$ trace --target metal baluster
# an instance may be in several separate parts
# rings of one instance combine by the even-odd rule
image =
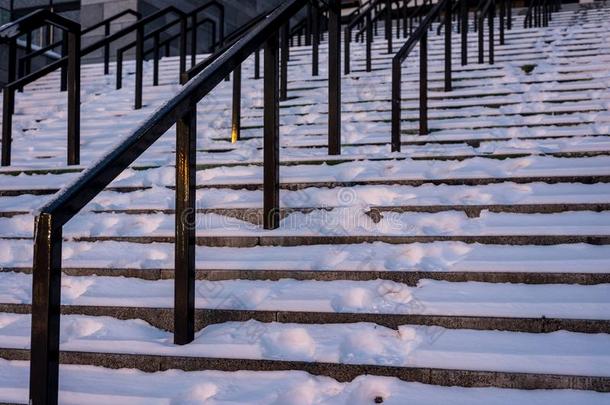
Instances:
[[[258,80],[259,78],[260,80],[260,49],[257,49],[255,53],[254,64],[254,79]]]
[[[116,66],[116,88],[117,90],[122,88],[123,57],[123,52],[119,49],[118,51],[117,49]]]
[[[505,44],[505,14],[506,0],[500,0],[500,13],[499,17],[500,39],[500,44],[503,45]]]
[[[186,70],[187,48],[187,33],[188,23],[186,17],[182,17],[180,23],[180,29],[179,50],[180,48],[179,57],[179,78]],[[224,36],[222,36],[220,41],[224,41]],[[224,17],[224,14],[221,15]]]
[[[328,151],[329,155],[341,155],[341,66],[340,59],[341,45],[340,40],[341,32],[340,28],[341,24],[340,19],[340,0],[331,0],[329,3],[329,50],[328,63],[329,81],[329,89],[328,93],[329,97],[328,106],[329,106]]]
[[[237,66],[233,72],[233,85],[232,108],[232,127],[231,138],[232,144],[236,142],[240,139],[241,119],[241,64]]]
[[[107,75],[109,74],[110,52],[110,44],[108,41],[104,46],[104,74]],[[108,20],[104,25],[104,32],[106,38],[110,35],[110,23]]]
[[[319,10],[317,7],[313,12],[313,20],[312,33],[313,31],[312,40],[312,76],[319,76],[319,40],[320,39],[319,34],[320,29],[319,16]]]
[[[61,284],[62,226],[56,222],[56,218],[48,214],[41,214],[36,217],[34,237],[35,239],[33,264],[32,315],[30,367],[30,404],[35,405],[43,404],[48,405],[58,405],[58,385],[59,363]]]
[[[196,119],[196,103],[192,103],[188,112],[176,122],[176,170],[175,257],[174,312],[174,343],[181,345],[189,343],[194,339],[195,265],[196,225]]]
[[[14,108],[14,91],[11,87],[7,86],[3,89],[3,108],[2,131],[2,153],[1,166],[10,166],[11,162],[12,127],[12,116]]]
[[[62,92],[67,90],[67,69],[65,65],[64,64],[61,68],[60,79],[60,91],[63,91]],[[67,31],[63,30],[62,33],[61,56],[63,57],[67,56],[68,49],[67,38]]]
[[[366,71],[369,72],[372,70],[372,49],[373,35],[371,23],[371,16],[369,12],[366,16]]]
[[[68,158],[67,156],[68,165],[80,165],[80,72],[81,63],[80,61],[80,40],[80,32],[75,33],[71,32],[67,34],[68,40],[68,56],[67,79],[68,101],[68,121],[67,125],[68,133]]]
[[[263,225],[265,229],[276,229],[280,223],[279,200],[280,179],[279,172],[280,168],[279,163],[279,100],[278,96],[279,90],[278,53],[278,36],[275,32],[265,43],[264,56],[264,179]]]
[[[284,101],[288,99],[288,82],[287,77],[288,69],[289,51],[289,47],[290,27],[288,22],[282,27],[281,44],[281,58],[280,65],[281,63],[280,84],[280,101]]]
[[[495,0],[491,0],[491,5],[488,12],[488,27],[489,33],[488,31],[489,39],[489,63],[493,65],[494,63],[494,26],[495,4]]]
[[[393,58],[392,65],[392,121],[391,148],[392,152],[401,152],[401,136],[400,138],[401,116],[401,63],[397,58]]]
[[[461,62],[462,66],[467,65],[468,61],[468,34],[469,26],[468,5],[467,0],[461,0],[461,21],[462,19],[461,28]]]
[[[159,46],[160,36],[158,32],[156,32],[153,37],[153,44],[154,42],[153,49],[153,86],[158,86],[159,82],[159,61],[160,57],[159,50]]]
[[[452,90],[452,1],[447,1],[445,9],[445,48],[444,46],[445,54],[445,77],[444,90],[447,92]]]
[[[477,30],[478,38],[478,63],[480,64],[484,63],[484,34],[483,17],[485,16],[479,15],[477,16],[478,24],[478,32]]]
[[[191,17],[191,67],[195,66],[196,62],[197,46],[197,14],[193,14]]]
[[[351,35],[351,31],[349,27],[346,27],[344,33],[344,74],[347,75],[350,73],[350,49]]]
[[[390,54],[391,54],[393,49],[392,38],[393,37],[392,32],[391,0],[386,0],[386,26],[385,33],[387,42],[388,52]]]
[[[428,35],[425,29],[420,42],[420,118],[419,122],[420,130],[420,134],[428,134],[428,123],[427,86],[428,67],[427,64],[427,39]]]
[[[144,35],[144,30],[142,26],[139,26],[136,31],[136,64],[135,87],[135,103],[134,108],[137,110],[142,108],[143,88],[143,69]]]

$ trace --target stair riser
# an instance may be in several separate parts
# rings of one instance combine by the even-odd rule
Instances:
[[[378,366],[366,365],[352,365],[329,363],[314,363],[285,361],[181,357],[104,353],[60,352],[60,364],[91,365],[114,369],[126,368],[137,369],[147,372],[152,372],[176,369],[187,371],[214,370],[225,371],[238,371],[242,370],[263,371],[300,370],[316,375],[327,376],[346,383],[364,374],[399,378],[404,381],[411,381],[440,386],[487,387],[522,389],[564,389],[587,390],[602,392],[610,392],[610,378],[600,377],[479,371]],[[0,349],[0,359],[29,361],[29,350],[11,349]]]

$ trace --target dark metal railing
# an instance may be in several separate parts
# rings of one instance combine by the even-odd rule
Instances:
[[[63,44],[63,41],[59,41],[27,54],[19,58],[19,78],[31,72],[31,62],[33,58],[43,55],[55,49]],[[130,15],[140,19],[141,15],[140,13],[131,9],[127,9],[93,25],[81,30],[81,37],[99,28],[104,27],[104,35],[106,36],[110,35],[111,23],[116,20],[125,16]],[[104,74],[109,74],[110,44],[104,45]],[[31,51],[31,38],[27,41],[30,45],[28,52]]]
[[[371,51],[373,40],[373,34],[372,19],[376,8],[377,0],[371,0],[367,5],[367,6],[360,10],[357,16],[348,23],[344,30],[344,74],[349,74],[351,70],[350,63],[351,51],[350,46],[352,39],[352,33],[355,28],[366,27],[366,71],[371,72]]]
[[[66,39],[66,51],[67,55],[61,60],[67,64],[66,85],[68,94],[67,135],[67,161],[69,165],[79,164],[80,148],[80,58],[79,54],[80,46],[80,24],[63,17],[48,10],[42,9],[29,14],[13,22],[0,27],[0,41],[8,43],[9,55],[7,60],[8,64],[8,84],[4,85],[3,94],[2,151],[1,166],[9,166],[11,162],[12,122],[12,116],[14,112],[15,94],[16,90],[23,87],[27,82],[23,79],[15,80],[16,42],[18,37],[31,32],[43,26],[51,25],[64,31]]]
[[[419,133],[424,134],[428,133],[427,102],[428,80],[428,61],[427,52],[428,46],[427,42],[428,32],[434,22],[444,10],[446,18],[445,31],[445,91],[451,90],[451,48],[452,20],[451,16],[452,8],[451,0],[440,0],[427,14],[418,27],[392,59],[392,135],[391,139],[392,151],[400,151],[401,147],[400,135],[401,131],[401,102],[402,64],[418,43],[420,47],[420,84]]]
[[[547,27],[552,19],[552,13],[561,10],[561,0],[530,0],[524,21],[524,28],[543,27]]]
[[[136,47],[136,64],[143,63],[144,56],[146,52],[141,48],[141,61],[138,57],[139,47],[143,48],[146,41],[152,39],[156,42],[158,41],[160,34],[178,25],[183,25],[187,22],[188,15],[183,13],[179,14],[177,12],[178,16],[176,19],[169,22],[154,30],[144,34],[142,38],[135,38],[137,39],[117,49],[116,54],[116,72],[115,70],[116,78],[115,83],[116,89],[122,89],[123,64],[124,54],[130,49]],[[155,58],[155,69],[158,69],[158,58]],[[179,31],[179,35],[182,35],[184,27],[182,26]],[[153,43],[153,50],[160,48]]]
[[[34,72],[15,80],[15,70],[16,52],[15,45],[16,37],[8,41],[9,45],[8,70],[9,83],[4,86],[3,93],[4,100],[2,125],[3,139],[7,139],[2,146],[6,157],[3,161],[3,165],[10,165],[10,140],[12,133],[12,116],[14,112],[15,91],[33,82],[62,67],[67,66],[70,70],[69,56],[64,56],[60,59]],[[169,6],[138,21],[92,44],[80,49],[80,56],[77,66],[80,71],[80,58],[112,43],[135,31],[138,38],[142,38],[145,25],[172,12],[180,15],[185,14],[173,6]],[[68,152],[68,165],[79,164],[80,158],[79,137],[71,134],[80,134],[80,92],[77,98],[69,96],[68,111],[68,117],[77,117],[69,121],[68,130],[68,144],[73,145]],[[141,41],[136,53],[135,109],[141,108],[142,102],[143,59],[142,57],[143,41]],[[186,70],[186,29],[182,29],[180,52],[180,73]],[[80,73],[77,74],[80,87]],[[6,27],[12,27],[14,24],[7,24]],[[78,46],[80,48],[80,36],[79,34]],[[186,19],[182,25],[186,28]]]
[[[274,9],[258,16],[251,20],[240,28],[229,35],[225,40],[224,46],[220,50],[220,52],[216,52],[210,56],[182,74],[180,82],[184,84],[201,72],[217,59],[228,49],[232,46],[248,32],[253,27],[262,21],[268,15],[276,9]],[[233,72],[233,88],[231,138],[232,142],[236,142],[240,139],[241,131],[241,64]],[[256,50],[255,55],[255,65],[260,61],[256,58],[260,50]],[[260,68],[256,69],[256,65],[254,70],[260,70]]]
[[[191,21],[191,68],[196,64],[197,46],[197,28],[207,21],[213,21],[207,18],[198,22],[198,15],[202,12],[210,8],[215,8],[218,13],[218,32],[219,44],[223,44],[225,40],[225,9],[224,5],[217,1],[211,0],[189,12],[188,17]],[[215,34],[216,29],[213,27],[212,29]],[[211,43],[217,45],[215,40]]]
[[[478,36],[478,63],[484,63],[484,24],[485,18],[487,18],[488,24],[488,44],[489,48],[488,55],[490,64],[494,64],[494,27],[495,5],[495,0],[485,0],[479,9],[476,17],[478,30],[477,32]]]
[[[288,0],[228,48],[217,51],[217,57],[187,83],[179,93],[160,108],[99,162],[86,170],[70,185],[58,194],[38,212],[35,221],[34,244],[30,385],[30,405],[57,405],[58,385],[61,289],[62,228],[73,217],[176,123],[175,287],[174,340],[175,344],[188,344],[194,337],[195,242],[196,138],[197,104],[248,57],[264,45],[264,196],[263,200],[264,228],[275,229],[279,224],[279,30],[293,16],[307,4],[307,0]],[[334,110],[340,101],[340,66],[339,59],[340,9],[338,0],[331,0],[329,10],[330,46],[329,105],[329,132],[338,137],[332,141],[339,145],[339,109]]]

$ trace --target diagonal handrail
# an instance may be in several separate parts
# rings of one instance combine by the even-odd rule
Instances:
[[[278,38],[279,30],[300,10],[307,4],[308,0],[286,0],[275,10],[241,37],[231,46],[217,51],[215,58],[183,87],[180,92],[159,108],[103,158],[83,172],[36,213],[34,239],[33,284],[30,379],[30,405],[57,404],[58,389],[62,227],[176,123],[176,223],[174,341],[178,344],[188,344],[194,337],[195,234],[196,138],[197,104],[248,57],[263,46],[265,63],[264,88],[264,227],[271,230],[279,225],[279,119]],[[329,93],[340,93],[339,44],[340,14],[337,0],[332,0],[329,37],[330,37],[329,58],[335,66],[330,66]],[[333,106],[329,110],[329,133],[333,130],[332,126],[340,122],[340,115],[333,116]],[[332,104],[334,94],[329,94],[329,104]]]

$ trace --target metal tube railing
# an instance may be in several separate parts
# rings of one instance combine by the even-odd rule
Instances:
[[[392,151],[400,151],[401,147],[400,135],[401,131],[401,105],[402,63],[419,42],[420,48],[420,107],[419,130],[422,135],[428,133],[427,98],[427,93],[428,87],[427,80],[427,52],[428,46],[427,42],[428,32],[434,20],[444,11],[450,15],[452,8],[451,0],[441,0],[431,8],[418,27],[392,59],[392,135],[391,139]],[[445,58],[450,57],[450,53],[446,49],[450,49],[451,37],[451,29],[446,29],[447,34],[445,37]],[[451,63],[446,61],[445,66],[445,80],[451,79],[451,73],[446,71],[451,69]],[[446,82],[444,88],[451,88],[451,84]]]
[[[1,166],[7,166],[11,165],[12,117],[14,112],[15,94],[16,90],[26,85],[24,78],[15,80],[16,44],[16,38],[41,27],[50,24],[63,30],[66,34],[63,42],[67,44],[64,49],[65,56],[61,59],[67,63],[67,68],[65,76],[62,75],[62,85],[68,91],[67,160],[69,165],[79,164],[80,160],[80,49],[80,25],[77,23],[46,10],[42,9],[29,14],[11,23],[5,25],[0,28],[0,39],[9,44],[8,71],[9,83],[4,86],[3,93],[2,145],[1,160]],[[25,77],[42,75],[38,72]]]
[[[218,85],[229,72],[233,71],[252,53],[264,46],[265,83],[264,88],[264,189],[263,193],[264,225],[269,230],[279,225],[279,126],[278,31],[290,18],[307,4],[307,0],[287,0],[267,18],[253,28],[232,46],[217,53],[216,59],[185,85],[183,89],[146,120],[102,160],[83,172],[74,182],[58,194],[38,212],[35,221],[35,240],[33,270],[33,284],[30,380],[30,405],[57,404],[58,393],[60,305],[61,289],[62,227],[176,123],[176,189],[174,342],[179,345],[191,342],[194,337],[194,324],[195,244],[196,136],[196,104]],[[339,33],[340,12],[337,0],[333,0],[330,9],[331,39]],[[335,83],[330,83],[330,92],[336,90]],[[338,62],[335,67],[337,74],[340,66]],[[339,47],[337,37],[335,47]]]

